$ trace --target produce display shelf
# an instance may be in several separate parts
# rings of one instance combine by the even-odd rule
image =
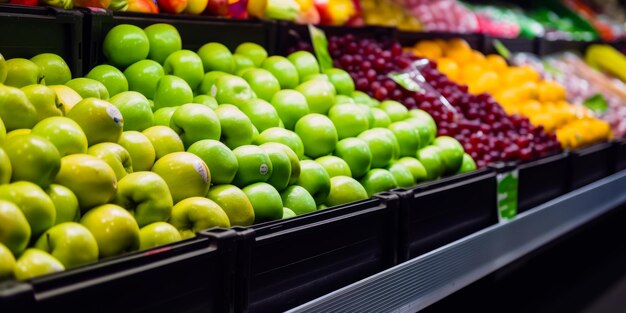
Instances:
[[[287,312],[416,312],[444,298],[462,288],[584,224],[612,210],[626,202],[626,169],[566,194],[518,215],[515,219],[502,222],[377,274],[292,309]]]

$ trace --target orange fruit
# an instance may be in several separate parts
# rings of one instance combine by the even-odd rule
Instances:
[[[469,85],[469,89],[470,93],[478,94],[486,92],[490,92],[494,90],[498,87],[499,83],[499,77],[497,73],[493,71],[487,71],[482,74],[478,79]]]
[[[418,56],[424,57],[433,60],[440,58],[443,54],[443,52],[439,45],[429,40],[419,41],[415,46],[414,53],[417,57]]]
[[[441,58],[437,60],[437,66],[438,70],[449,78],[454,81],[458,81],[460,75],[460,69],[457,63],[452,60],[448,58]]]
[[[485,71],[481,66],[476,64],[471,63],[465,65],[461,67],[461,81],[466,83],[468,84],[476,82],[485,72]]]
[[[551,81],[541,81],[538,85],[538,97],[540,101],[557,101],[564,100],[566,96],[566,90],[561,84]]]
[[[505,59],[499,55],[493,54],[491,54],[487,56],[486,55],[485,60],[486,66],[491,70],[500,73],[504,71],[509,67]]]
[[[473,50],[472,53],[472,62],[477,63],[475,64],[480,64],[481,66],[485,66],[486,62],[486,57],[481,52]]]
[[[452,49],[461,48],[465,50],[472,50],[470,46],[467,42],[466,40],[459,38],[455,38],[448,40],[447,44],[449,49]]]

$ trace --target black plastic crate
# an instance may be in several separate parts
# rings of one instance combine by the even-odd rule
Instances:
[[[569,170],[570,174],[570,189],[573,190],[581,187],[610,175],[615,167],[613,155],[612,143],[608,142],[596,144],[585,148],[572,151],[571,153]]]
[[[2,312],[141,312],[233,312],[233,291],[235,235],[234,230],[214,229],[198,237],[143,252],[138,252],[55,274],[35,278],[25,282],[8,281],[0,283],[0,307]]]
[[[518,213],[526,211],[538,205],[546,202],[562,195],[569,191],[569,166],[569,152],[564,152],[554,155],[524,163],[518,165],[519,184],[518,185]]]
[[[399,31],[396,36],[401,45],[405,47],[414,45],[418,42],[423,40],[427,40],[440,39],[447,40],[456,38],[460,38],[465,40],[473,49],[477,50],[481,50],[483,43],[483,36],[476,34],[444,33],[446,32],[419,32]]]
[[[537,42],[535,39],[521,38],[501,38],[490,36],[484,36],[483,43],[481,50],[484,54],[494,54],[498,53],[493,43],[497,40],[501,42],[507,49],[513,53],[536,53],[538,48]]]
[[[399,219],[399,251],[398,261],[402,262],[411,259],[495,224],[499,222],[497,203],[496,172],[490,168],[486,168],[469,173],[458,175],[419,185],[410,189],[396,189],[402,198]]]
[[[143,28],[156,23],[166,23],[175,26],[181,35],[183,48],[196,51],[203,45],[209,42],[218,42],[223,44],[233,51],[242,42],[253,42],[265,47],[270,55],[274,54],[275,40],[275,23],[252,20],[241,20],[201,16],[161,14],[153,14],[118,12],[83,10],[85,17],[85,72],[93,67],[106,61],[102,51],[102,43],[109,30],[120,24],[131,24]]]
[[[586,41],[564,40],[550,40],[542,38],[538,40],[538,48],[536,52],[539,56],[544,56],[556,53],[565,52],[570,51],[568,52],[584,53],[589,45],[599,42]]]
[[[617,172],[626,169],[626,138],[622,138],[614,141],[614,145],[615,169],[614,171]]]
[[[83,22],[82,15],[79,11],[57,9],[49,7],[35,7],[0,4],[0,48],[0,52],[5,59],[16,58],[29,58],[42,53],[53,53],[62,57],[68,65],[74,77],[82,76],[83,57],[82,53],[83,37]]]
[[[240,239],[238,247],[238,284],[236,297],[237,301],[236,311],[253,312],[281,312],[297,306],[386,269],[396,264],[397,216],[399,198],[396,194],[383,193],[372,199],[344,205],[289,219],[265,223],[246,228],[238,228]]]

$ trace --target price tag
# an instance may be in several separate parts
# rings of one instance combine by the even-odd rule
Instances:
[[[309,23],[308,27],[314,51],[320,65],[321,72],[324,73],[328,69],[333,68],[333,63],[332,58],[328,50],[328,41],[324,32],[324,31],[310,24]]]
[[[412,79],[409,73],[389,73],[388,76],[390,78],[395,82],[404,88],[410,91],[416,92],[423,93],[424,91],[414,79]]]
[[[506,220],[514,218],[517,214],[518,198],[518,184],[519,180],[518,175],[518,168],[513,170],[497,174],[497,202],[500,218],[502,220]]]

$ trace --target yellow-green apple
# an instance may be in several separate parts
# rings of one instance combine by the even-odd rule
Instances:
[[[217,92],[216,82],[218,78],[230,74],[220,71],[210,71],[205,74],[201,83],[199,87],[198,93],[214,97],[216,96]]]
[[[55,54],[49,53],[45,53],[39,54],[29,60],[33,62],[38,65],[42,73],[43,79],[41,83],[48,85],[63,85],[72,78],[71,72],[66,62],[59,56]],[[0,83],[2,82],[0,79]]]
[[[88,98],[82,100],[78,103],[68,112],[66,116],[74,121],[81,127],[87,138],[89,146],[103,142],[117,142],[121,135],[124,123],[122,115],[118,108],[106,101],[94,98]]]
[[[416,157],[422,164],[426,170],[427,175],[426,180],[433,180],[439,178],[443,174],[445,170],[445,166],[442,160],[440,153],[440,149],[436,146],[427,146],[417,151]]]
[[[476,165],[473,159],[469,154],[465,153],[464,152],[462,163],[458,172],[459,173],[465,173],[473,171],[476,169]]]
[[[389,117],[386,112],[379,108],[373,107],[370,110],[373,116],[374,123],[371,123],[370,127],[373,128],[377,128],[379,127],[384,128],[388,127],[391,123],[391,119]]]
[[[316,58],[313,54],[307,51],[299,51],[291,53],[287,58],[294,65],[298,73],[298,78],[302,79],[311,75],[318,74],[320,73],[320,68]]]
[[[198,54],[202,60],[205,73],[206,72],[215,71],[219,71],[227,73],[234,73],[235,69],[235,62],[232,54],[228,48],[220,43],[212,42],[204,45],[198,50]]]
[[[232,182],[235,185],[239,187],[243,187],[256,182],[266,182],[272,176],[273,168],[271,160],[268,154],[263,149],[258,146],[252,145],[245,145],[232,150],[238,162],[238,170]]]
[[[128,174],[133,172],[132,161],[130,154],[125,148],[118,144],[109,142],[103,142],[89,147],[87,154],[94,156],[106,162],[114,171],[118,181]]]
[[[229,219],[231,226],[248,226],[253,224],[255,220],[255,213],[251,203],[246,194],[239,188],[233,185],[225,184],[227,185],[219,185],[215,186],[210,189],[207,197],[219,205],[226,213]]]
[[[216,227],[230,227],[231,225],[227,215],[221,207],[212,200],[202,197],[190,197],[178,202],[173,208],[171,217],[169,223],[177,229],[183,239],[194,237],[196,232]]]
[[[56,213],[55,225],[66,222],[77,222],[80,218],[80,210],[78,200],[72,191],[68,188],[64,186],[56,184],[51,184],[45,191],[53,202]]]
[[[0,84],[3,84],[6,79],[7,75],[7,70],[8,72],[6,61],[2,55],[0,53]]]
[[[250,69],[255,67],[254,62],[246,56],[234,54],[233,59],[235,63],[235,72],[238,76],[242,76],[245,70]]]
[[[281,87],[281,89],[293,89],[298,86],[299,80],[298,72],[296,68],[287,58],[280,56],[272,56],[265,58],[260,67],[271,72],[274,77],[278,80]]]
[[[390,118],[391,122],[401,121],[409,117],[408,110],[405,106],[398,102],[393,100],[386,100],[381,103],[380,107]]]
[[[308,105],[305,97],[299,92],[295,90],[286,89],[276,92],[271,99],[271,103],[276,110],[281,121],[283,122],[286,129],[293,130],[296,122],[301,118],[309,113]]]
[[[248,117],[240,109],[233,105],[227,104],[223,104],[218,107],[215,112],[220,122],[221,130],[221,136],[220,141],[224,142],[227,146],[231,149],[244,145],[251,144],[254,136],[254,126]]]
[[[364,131],[369,129],[369,109],[356,104],[345,104],[341,105],[336,105],[330,108],[328,115],[337,130],[339,140],[350,137],[355,137]]]
[[[120,138],[118,144],[128,151],[132,163],[133,171],[149,171],[152,167],[156,158],[156,152],[150,140],[142,133],[135,131],[125,131]]]
[[[80,223],[89,230],[94,237],[97,243],[99,254],[99,258],[104,258],[119,255],[128,252],[136,251],[139,247],[139,228],[137,223],[131,214],[122,207],[112,204],[105,204],[96,207],[87,212],[82,218]]]
[[[199,140],[210,139],[218,140],[221,136],[221,130],[220,121],[216,113],[211,109],[203,105],[194,103],[188,103],[179,107],[174,113],[170,121],[170,127],[177,133],[178,133],[185,147],[188,147]]]
[[[44,138],[33,134],[24,134],[8,138],[3,147],[11,163],[12,175],[11,181],[27,181],[32,182],[44,188],[48,186],[59,172],[61,156],[56,148],[51,142]]]
[[[30,128],[36,124],[38,120],[37,112],[35,107],[30,102],[23,91],[21,89],[0,84],[0,117],[4,123],[7,131],[23,128]]]
[[[7,76],[4,82],[5,85],[20,88],[28,85],[39,84],[42,78],[41,70],[39,66],[33,62],[27,59],[19,58],[15,58],[6,60]]]
[[[312,113],[301,118],[295,125],[295,132],[302,140],[304,147],[304,153],[308,156],[314,158],[332,153],[338,141],[337,131],[334,125],[330,119],[322,114]]]
[[[23,212],[12,202],[0,200],[0,221],[2,228],[0,231],[0,243],[4,244],[14,255],[18,255],[22,253],[29,243],[31,236],[31,228]]]
[[[128,210],[134,217],[140,227],[156,222],[163,221],[167,221],[170,216],[173,205],[173,200],[170,194],[169,188],[165,180],[158,175],[152,172],[143,171],[132,173],[118,181],[118,190],[114,200],[114,203]]]
[[[355,104],[355,101],[351,98],[348,96],[339,94],[335,96],[335,103],[336,105],[341,104],[347,104],[345,103]]]
[[[63,108],[63,112],[66,113],[77,103],[82,100],[82,97],[72,89],[70,87],[63,85],[49,85],[47,86],[56,92],[59,102]]]
[[[296,183],[300,175],[301,170],[300,165],[300,161],[298,157],[294,151],[288,146],[284,144],[276,142],[267,142],[260,145],[261,148],[265,149],[279,149],[283,151],[288,157],[290,161],[291,165],[291,176],[287,185],[291,185]],[[272,162],[273,164],[273,159]]]
[[[413,123],[418,127],[420,134],[420,148],[426,147],[431,144],[435,137],[437,132],[436,124],[433,118],[426,112],[422,110],[418,109],[413,109],[409,111],[409,117],[406,121]]]
[[[202,94],[194,97],[193,102],[194,103],[202,104],[214,110],[217,109],[218,105],[217,101],[214,97]]]
[[[324,167],[328,174],[330,178],[337,176],[345,176],[352,177],[351,171],[349,166],[347,162],[340,158],[336,156],[330,155],[326,155],[328,156],[323,156],[316,159],[315,161]]]
[[[191,88],[187,82],[181,78],[171,75],[164,75],[159,81],[156,87],[156,90],[153,97],[154,103],[154,111],[164,107],[173,107],[192,102],[193,100],[193,93]]]
[[[65,85],[71,88],[79,94],[83,98],[97,98],[103,100],[109,100],[109,93],[105,85],[98,81],[93,79],[80,77],[82,78],[75,78],[67,82]]]
[[[365,176],[360,179],[360,182],[366,191],[369,197],[380,192],[387,191],[392,189],[398,187],[396,180],[392,173],[384,169],[376,168],[370,170]]]
[[[352,177],[359,178],[366,174],[370,170],[372,161],[372,154],[368,144],[363,140],[356,138],[347,138],[338,142],[335,149],[334,154],[345,161],[349,167]]]
[[[409,122],[403,121],[397,121],[390,124],[388,128],[392,131],[396,138],[398,142],[400,150],[399,151],[399,157],[414,156],[420,146],[420,142],[419,129],[413,124]]]
[[[233,104],[239,107],[242,103],[257,98],[247,81],[240,77],[232,75],[219,75],[214,82],[214,94],[212,89],[209,95],[214,96],[219,104]]]
[[[232,182],[238,170],[238,162],[235,155],[226,145],[219,141],[207,139],[199,141],[191,145],[187,151],[194,154],[203,160],[209,169],[213,184],[228,184]]]
[[[328,82],[330,82],[327,75],[318,73],[319,74],[313,74],[305,77],[301,77],[301,83],[312,80],[320,80]]]
[[[154,119],[153,125],[158,125],[165,126],[169,127],[171,119],[171,118],[174,113],[178,108],[179,107],[165,107],[155,111],[153,115]]]
[[[184,11],[185,13],[193,15],[199,15],[204,11],[207,6],[208,2],[208,0],[188,0],[188,4]]]
[[[317,205],[324,204],[330,191],[330,177],[324,168],[317,162],[310,160],[304,160],[300,162],[301,170],[300,176],[297,182],[298,185],[306,189],[313,197]]]
[[[29,101],[35,108],[37,113],[37,120],[40,121],[48,117],[55,116],[62,116],[65,112],[62,104],[58,100],[56,92],[50,88],[44,85],[30,85],[21,88]]]
[[[295,132],[282,128],[276,127],[267,129],[257,136],[254,143],[259,145],[270,142],[274,142],[283,144],[289,147],[293,151],[295,152],[299,159],[302,159],[304,154],[304,145],[301,139]]]
[[[182,41],[178,31],[173,25],[162,23],[157,23],[149,26],[144,29],[149,41],[149,51],[148,58],[162,64],[164,63],[166,58],[172,53],[182,49]]]
[[[250,201],[254,210],[256,222],[260,222],[281,219],[283,212],[283,205],[281,197],[278,191],[271,185],[263,182],[259,182],[247,186],[242,189]]]
[[[366,130],[357,137],[367,143],[372,154],[372,161],[371,168],[380,168],[385,167],[394,159],[398,156],[399,145],[397,140],[391,131],[385,128],[372,128],[374,129]]]
[[[175,131],[168,127],[159,125],[151,127],[143,131],[142,134],[146,136],[152,144],[155,151],[155,155],[157,160],[168,154],[176,152],[181,152],[185,151],[183,143],[181,139]]]
[[[262,63],[268,56],[267,51],[261,46],[255,43],[246,42],[240,44],[235,50],[235,54],[243,55],[251,59],[254,63],[255,67],[260,67]]]
[[[112,28],[105,37],[102,45],[104,55],[111,64],[119,68],[124,68],[136,62],[147,58],[150,50],[150,43],[144,30],[136,26],[128,24],[121,24]]]
[[[75,154],[66,156],[61,159],[61,168],[54,181],[57,184],[63,185],[71,190],[78,200],[82,213],[94,207],[109,202],[114,198],[117,188],[117,181],[114,170],[105,162],[100,159],[90,155],[84,154]]]
[[[260,99],[250,99],[239,104],[238,106],[242,112],[248,116],[252,123],[256,128],[260,132],[273,127],[279,127],[280,123],[280,119],[278,114],[275,108],[270,104],[264,100]]]
[[[171,53],[166,59],[163,65],[164,70],[166,75],[173,75],[182,78],[188,83],[192,90],[196,89],[202,81],[204,76],[203,64],[201,59],[195,52],[188,50],[180,50]]]
[[[4,245],[0,242],[0,281],[10,279],[14,277],[14,274],[16,262],[15,258],[9,249]]]
[[[352,95],[355,90],[355,85],[353,80],[351,76],[345,71],[341,69],[337,68],[326,69],[324,73],[327,75],[329,80],[335,88],[337,94],[340,95],[348,96]]]
[[[97,241],[90,231],[81,224],[74,222],[66,222],[54,226],[41,235],[35,244],[36,248],[51,254],[54,257],[68,269],[98,261],[99,254]]]
[[[289,184],[292,178],[292,162],[290,158],[283,148],[268,143],[269,144],[258,146],[265,151],[269,157],[272,165],[272,172],[267,182],[279,191],[284,190]]]
[[[64,266],[52,256],[46,252],[35,248],[27,249],[16,261],[14,276],[19,282],[43,275],[61,272],[65,270]]]
[[[0,147],[0,184],[5,184],[9,183],[11,179],[12,173],[11,163],[9,158],[4,149]]]
[[[140,229],[140,250],[145,250],[175,242],[182,240],[181,236],[178,230],[173,226],[165,222],[156,222],[145,226]]]
[[[49,196],[38,186],[30,182],[22,181],[0,186],[0,199],[14,203],[24,214],[31,228],[31,235],[36,238],[43,232],[54,225],[56,217],[56,211],[53,203]]]
[[[95,67],[84,77],[95,80],[103,84],[106,88],[109,96],[114,96],[118,94],[129,90],[129,85],[127,79],[122,72],[118,69],[110,65],[104,64]]]
[[[327,114],[329,110],[335,103],[335,91],[334,87],[330,82],[321,80],[309,80],[297,86],[296,90],[302,93],[306,99],[311,113]]]
[[[291,218],[297,216],[295,212],[292,210],[286,207],[283,207],[282,219],[286,219]]]
[[[10,141],[12,138],[17,137],[23,135],[28,135],[32,133],[31,129],[15,129],[17,130],[13,130],[7,133],[6,136],[5,142]]]
[[[205,162],[194,154],[186,152],[175,152],[164,156],[156,161],[151,171],[162,177],[168,185],[174,204],[184,199],[192,197],[205,197],[208,191],[211,181],[211,174]]]
[[[284,206],[292,210],[296,215],[300,215],[309,213],[314,212],[317,210],[316,202],[309,192],[302,186],[295,185],[288,187],[280,193],[282,201]]]
[[[264,69],[258,68],[248,69],[244,74],[243,72],[242,78],[245,79],[258,98],[268,101],[270,101],[275,94],[280,91],[281,88],[278,80],[268,71]]]
[[[88,145],[86,136],[80,126],[70,118],[58,116],[60,117],[50,117],[43,120],[36,124],[32,129],[31,133],[44,138],[51,142],[57,149],[61,157],[72,154],[81,153],[86,153]]]
[[[6,137],[6,135],[7,131],[3,121],[0,118],[0,145],[4,144]]]
[[[433,145],[437,146],[440,149],[439,154],[441,158],[442,162],[444,166],[444,174],[448,175],[453,174],[458,172],[462,164],[464,152],[463,146],[454,138],[447,136],[440,136],[433,141]]]
[[[110,99],[109,102],[117,107],[120,111],[124,120],[123,131],[141,131],[154,125],[154,116],[148,99],[140,93],[133,91],[126,91],[117,94]]]
[[[368,105],[371,107],[379,107],[381,103],[377,100],[371,97],[362,91],[357,90],[353,92],[352,97],[356,103],[359,103]]]
[[[408,168],[412,175],[413,179],[416,183],[424,181],[427,177],[427,173],[425,168],[420,161],[413,157],[403,157],[399,159],[394,163],[401,164]]]
[[[151,60],[140,60],[130,66],[123,72],[129,84],[129,90],[139,92],[149,99],[153,99],[156,92],[158,83],[165,74],[163,67],[158,62]]]
[[[411,187],[416,184],[411,171],[405,166],[398,162],[394,162],[387,167],[387,170],[393,175],[398,187]]]
[[[336,176],[330,178],[330,192],[325,204],[329,207],[331,207],[353,202],[367,199],[370,197],[364,187],[356,180],[348,176]]]

